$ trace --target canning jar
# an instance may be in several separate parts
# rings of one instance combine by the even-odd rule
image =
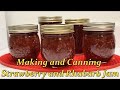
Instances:
[[[73,59],[75,50],[75,43],[74,39],[73,34],[74,31],[72,26],[70,25],[66,25],[62,24],[60,25],[43,25],[41,28],[41,49],[42,57],[50,63],[52,61],[63,61],[64,59],[64,65],[62,66],[66,65],[66,63],[69,59]],[[55,64],[55,65],[52,66],[59,66]]]
[[[58,24],[62,24],[62,16],[40,16],[42,17],[38,17],[39,26],[39,30],[41,30],[41,26],[43,25],[47,25]],[[40,41],[41,41],[41,31],[40,33]],[[40,43],[41,43],[41,42],[40,42]]]
[[[86,60],[93,60],[98,61],[98,60],[102,62],[107,62],[111,59],[114,54],[115,50],[115,40],[114,31],[115,23],[107,22],[92,22],[94,23],[90,23],[85,27],[84,27],[83,31],[84,29],[83,45],[83,51],[86,57]]]
[[[40,51],[40,43],[38,33],[38,25],[30,24],[24,24],[22,25],[18,25],[10,26],[8,27],[9,31],[9,47],[11,55],[16,59],[28,59],[26,60],[32,59],[36,59]]]
[[[75,33],[74,31],[75,45],[75,52],[76,54],[80,54],[84,52],[82,50],[82,46],[83,32],[83,28],[89,21],[89,19],[85,18],[83,19],[67,19],[65,20],[65,24],[73,24],[74,25],[74,29]]]

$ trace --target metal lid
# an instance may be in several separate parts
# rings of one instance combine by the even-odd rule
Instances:
[[[34,32],[38,32],[38,25],[30,24],[24,24],[20,25],[8,26],[9,32],[10,33],[27,33]]]
[[[58,25],[42,25],[41,28],[41,33],[50,34],[62,34],[73,33],[74,31],[73,26],[71,25],[60,24]]]
[[[42,17],[38,17],[39,24],[41,22],[62,22],[62,16],[52,16],[54,17],[41,16]]]
[[[67,24],[84,24],[89,23],[90,20],[87,18],[84,18],[80,19],[66,19],[65,22]]]
[[[109,22],[90,22],[92,23],[88,23],[86,27],[83,28],[84,31],[114,31],[115,25],[115,23]]]

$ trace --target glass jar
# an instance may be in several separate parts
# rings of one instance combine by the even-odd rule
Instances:
[[[74,31],[72,26],[68,25],[64,25],[62,24],[60,25],[43,25],[41,31],[42,35],[41,33],[41,49],[42,57],[49,62],[54,61],[61,61],[65,60],[64,65],[62,66],[67,65],[66,63],[69,59],[73,59],[75,50],[75,46],[74,43],[75,45],[73,34]],[[52,65],[55,66],[59,66],[57,65]]]
[[[38,20],[40,25],[53,24],[61,24],[62,22],[62,17],[60,16],[46,17],[48,16],[41,16],[43,17],[39,17]]]
[[[52,17],[48,16],[40,16],[42,17],[38,17],[39,27],[40,31],[41,30],[41,26],[44,25],[49,25],[58,24],[62,24],[62,16],[50,16]],[[40,38],[41,36],[41,31],[40,33]],[[40,40],[41,41],[41,37]],[[40,42],[40,43],[41,43],[42,42]]]
[[[74,25],[74,29],[75,33],[74,31],[75,45],[75,53],[78,54],[83,53],[82,49],[82,45],[83,33],[83,28],[89,21],[89,19],[85,18],[87,19],[83,18],[85,19],[67,19],[65,20],[65,24],[73,24]]]
[[[25,24],[23,25],[19,25],[11,26],[7,27],[9,28],[9,47],[11,55],[16,59],[28,59],[26,60],[32,59],[36,59],[40,51],[40,43],[38,33],[38,27],[37,25],[29,24]]]
[[[84,28],[83,46],[83,51],[86,57],[86,60],[93,60],[97,61],[98,60],[102,62],[108,62],[114,54],[115,50],[115,42],[114,31],[115,23],[105,22],[92,22],[94,23],[90,23],[85,27]]]

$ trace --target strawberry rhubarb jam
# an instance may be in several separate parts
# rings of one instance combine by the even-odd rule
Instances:
[[[83,51],[85,55],[87,60],[98,60],[103,62],[107,62],[111,59],[114,54],[115,50],[115,41],[114,32],[114,28],[115,24],[113,23],[105,22],[102,22],[98,23],[93,23],[87,24],[89,25],[82,30],[84,30],[83,45]]]
[[[75,52],[75,43],[73,35],[74,30],[72,29],[74,28],[70,28],[72,27],[68,25],[64,25],[60,24],[62,25],[43,25],[41,31],[42,35],[41,33],[41,49],[42,57],[49,62],[54,61],[61,61],[65,60],[66,63],[69,59],[73,59]]]
[[[26,59],[28,60],[32,58],[32,59],[36,59],[40,51],[40,43],[38,35],[38,27],[39,26],[30,24],[26,24],[24,25],[19,25],[13,26],[9,26],[9,46],[10,52],[13,57],[17,59]]]

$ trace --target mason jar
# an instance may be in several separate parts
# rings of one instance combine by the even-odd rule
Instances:
[[[18,25],[10,26],[8,27],[9,31],[9,47],[11,55],[16,59],[28,59],[26,60],[32,59],[36,59],[40,51],[40,43],[38,33],[38,25],[30,24],[24,24],[22,25]]]
[[[65,24],[71,24],[75,27],[74,28],[75,33],[74,31],[75,45],[75,52],[76,54],[80,54],[84,52],[82,50],[82,46],[83,32],[83,27],[87,25],[86,24],[90,21],[89,20],[88,18],[84,18],[82,19],[67,19],[65,20]]]
[[[92,22],[94,23],[90,23],[85,27],[84,27],[83,31],[84,29],[83,45],[83,51],[86,57],[86,60],[93,60],[98,61],[98,60],[102,62],[107,62],[111,59],[114,54],[115,50],[115,40],[114,31],[115,23],[107,22]]]
[[[49,62],[50,63],[52,61],[61,61],[65,60],[65,62],[63,66],[67,64],[66,62],[70,59],[73,59],[75,52],[75,41],[73,35],[74,31],[72,26],[71,25],[67,25],[61,24],[59,25],[43,25],[41,31],[41,50],[42,56],[44,59],[45,60]],[[52,66],[56,66],[58,65],[54,65]]]

